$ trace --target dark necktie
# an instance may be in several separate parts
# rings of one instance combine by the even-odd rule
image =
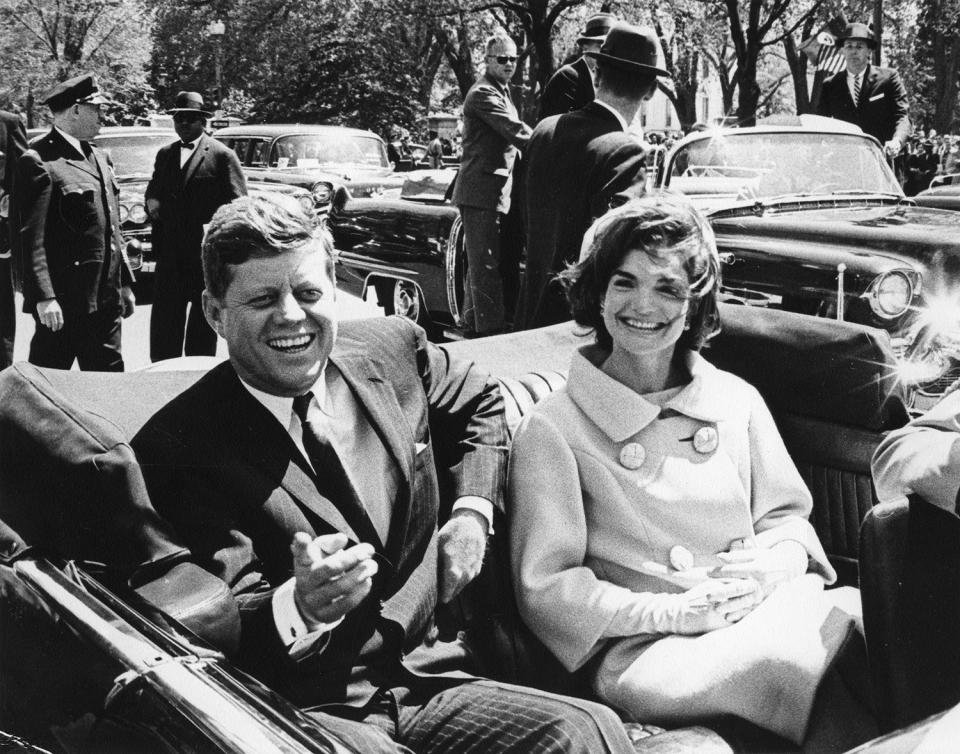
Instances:
[[[302,427],[302,438],[305,451],[315,471],[317,488],[320,493],[334,504],[360,539],[378,546],[379,537],[352,485],[339,456],[327,437],[318,432],[315,426],[308,420],[308,409],[313,397],[312,391],[293,399],[293,411],[300,420]]]

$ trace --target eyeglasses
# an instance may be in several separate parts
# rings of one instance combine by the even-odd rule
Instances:
[[[486,57],[496,60],[498,64],[503,65],[516,62],[519,58],[516,56],[493,56],[491,55]]]

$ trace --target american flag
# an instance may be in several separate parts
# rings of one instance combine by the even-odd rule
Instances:
[[[816,36],[819,46],[815,64],[818,72],[823,72],[827,75],[831,75],[837,73],[845,67],[845,60],[834,37],[828,32],[822,32]]]

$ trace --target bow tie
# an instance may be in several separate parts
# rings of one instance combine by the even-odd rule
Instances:
[[[181,149],[193,150],[194,146],[192,143],[187,143],[181,142],[179,145]]]

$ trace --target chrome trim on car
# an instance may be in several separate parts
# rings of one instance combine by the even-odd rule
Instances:
[[[458,305],[456,293],[456,282],[457,237],[462,228],[462,219],[458,216],[454,221],[449,232],[445,252],[445,277],[448,307],[455,326],[459,328],[464,327],[464,321]],[[464,277],[464,285],[468,284]]]
[[[879,275],[872,281],[863,295],[869,302],[872,312],[881,319],[889,321],[903,316],[910,308],[914,301],[919,289],[920,276],[916,271],[899,269],[887,271]],[[886,312],[879,303],[879,290],[883,281],[892,276],[902,277],[908,286],[908,294],[906,302],[901,311],[894,313]]]

